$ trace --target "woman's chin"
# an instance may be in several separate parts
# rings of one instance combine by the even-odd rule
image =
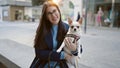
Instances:
[[[54,24],[58,24],[60,22],[57,20],[52,22]]]

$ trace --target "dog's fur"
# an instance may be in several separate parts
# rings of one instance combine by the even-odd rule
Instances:
[[[61,48],[64,48],[65,53],[70,54],[68,55],[72,55],[72,57],[71,60],[67,60],[67,65],[68,63],[69,68],[80,68],[78,62],[79,64],[79,60],[81,57],[81,55],[82,51],[81,53],[82,49],[81,41],[80,38],[77,42],[77,46],[76,44],[78,51],[78,55],[76,56],[73,55],[72,54],[70,50],[65,46],[65,42],[63,40],[62,46],[61,44],[60,48],[58,48],[57,52],[59,52],[63,49]],[[70,26],[68,31],[67,34],[71,34],[75,35],[79,37],[81,37],[81,29],[82,31],[81,27],[82,23],[82,18],[80,18],[78,22],[73,22],[69,17],[68,20],[69,26]],[[69,40],[73,42],[74,38],[70,37],[66,37],[64,38],[68,38],[72,40]]]

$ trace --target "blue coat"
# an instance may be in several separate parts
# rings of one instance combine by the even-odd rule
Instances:
[[[64,60],[60,60],[60,53],[55,52],[57,51],[52,51],[53,47],[52,33],[51,32],[49,33],[45,36],[44,42],[46,46],[47,45],[48,46],[47,49],[39,49],[35,48],[35,52],[36,56],[31,65],[30,68],[43,68],[44,65],[48,62],[48,58],[52,61],[56,61],[60,62],[63,61],[64,64],[66,64],[65,60]],[[63,24],[66,30],[68,30],[69,27],[68,24],[64,23]],[[60,47],[60,46],[62,42],[63,41],[58,41],[58,45],[56,46]],[[63,36],[65,36],[64,33]],[[44,46],[43,44],[42,46]],[[67,68],[66,66],[65,68]],[[50,55],[50,56],[49,57],[49,55]],[[53,57],[50,57],[51,56]]]

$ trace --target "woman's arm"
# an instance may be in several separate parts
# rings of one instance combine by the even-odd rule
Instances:
[[[55,51],[48,50],[44,50],[36,49],[35,47],[36,56],[40,58],[42,60],[48,60],[49,56],[50,55],[50,60],[53,61],[61,61],[59,60],[64,59],[64,53],[62,52],[58,53]],[[50,53],[51,53],[52,54],[50,54]]]

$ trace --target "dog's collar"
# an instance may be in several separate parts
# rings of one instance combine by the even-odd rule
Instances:
[[[73,37],[74,39],[73,43],[75,43],[76,40],[77,42],[80,38],[81,37],[73,34],[68,34],[64,37]]]

